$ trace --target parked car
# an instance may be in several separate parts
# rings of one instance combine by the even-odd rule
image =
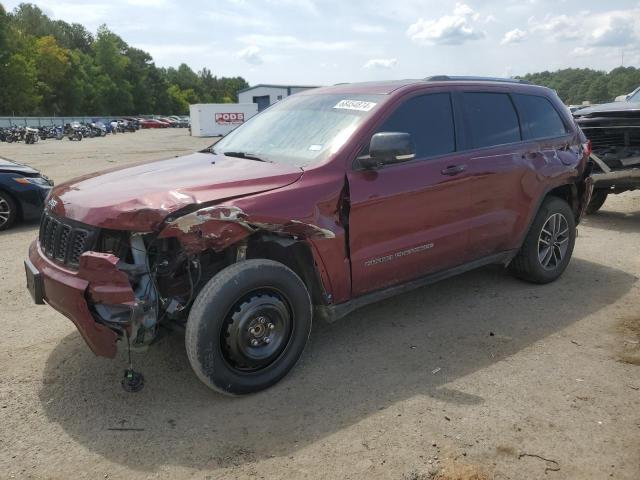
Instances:
[[[246,394],[264,389],[283,379],[300,357],[310,334],[312,319],[337,320],[357,308],[391,296],[487,264],[502,264],[522,280],[543,284],[557,280],[569,263],[576,238],[576,228],[591,194],[587,141],[553,90],[516,81],[437,77],[424,80],[339,85],[305,91],[282,100],[234,130],[209,150],[70,181],[54,189],[43,217],[38,240],[32,243],[26,263],[28,285],[36,303],[46,302],[72,319],[95,354],[114,358],[118,339],[127,347],[144,347],[153,341],[162,325],[174,323],[186,328],[185,342],[189,361],[199,379],[212,389],[229,394]],[[60,231],[68,231],[78,241],[61,243]]]
[[[38,218],[42,213],[44,201],[53,185],[52,181],[33,168],[6,159],[0,158],[0,231],[8,229],[19,221],[28,221]]]
[[[176,126],[180,128],[186,128],[189,126],[190,122],[183,117],[175,116],[174,116],[167,117],[175,122],[176,122]]]
[[[176,120],[166,117],[160,117],[156,119],[162,122],[167,123],[170,127],[175,128],[179,126],[178,122]]]
[[[136,131],[140,129],[140,119],[133,117],[126,117],[122,119],[128,122],[129,128],[131,131],[136,130]]]
[[[155,119],[141,119],[140,121],[140,125],[142,129],[155,128],[167,128],[170,126],[166,123]]]
[[[616,194],[640,188],[640,87],[624,100],[581,109],[574,112],[574,118],[592,144],[591,160],[593,164],[593,171],[594,191],[587,212],[591,214],[596,213],[604,204],[609,194]]]

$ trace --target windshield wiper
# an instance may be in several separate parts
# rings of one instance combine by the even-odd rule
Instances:
[[[226,151],[221,153],[226,156],[227,156],[240,158],[254,160],[264,162],[273,163],[268,160],[259,157],[254,154],[245,152],[237,151]]]

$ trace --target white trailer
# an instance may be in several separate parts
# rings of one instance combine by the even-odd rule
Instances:
[[[258,105],[253,103],[233,104],[226,103],[224,104],[196,104],[190,105],[191,135],[198,137],[207,137],[222,136],[228,133],[258,113]]]

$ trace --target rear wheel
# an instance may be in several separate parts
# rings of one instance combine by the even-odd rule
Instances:
[[[312,318],[310,297],[305,285],[295,273],[284,265],[270,260],[250,259],[230,265],[214,276],[197,296],[188,318],[185,340],[188,357],[192,367],[199,378],[210,388],[225,394],[245,394],[259,391],[274,385],[291,370],[302,354],[311,330]]]
[[[0,231],[5,230],[11,227],[16,220],[17,212],[17,208],[15,203],[13,199],[9,195],[5,193],[0,191]]]
[[[576,233],[576,227],[573,212],[567,202],[557,197],[548,197],[543,203],[538,212],[520,250],[509,266],[510,271],[521,279],[535,283],[548,283],[557,279],[565,270],[570,260],[575,243]]]
[[[608,196],[608,190],[594,190],[590,201],[587,207],[586,212],[588,214],[593,214],[597,212],[601,208],[605,202]]]

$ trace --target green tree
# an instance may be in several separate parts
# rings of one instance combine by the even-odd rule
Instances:
[[[21,54],[18,53],[11,56],[8,61],[4,66],[2,74],[3,80],[3,84],[0,90],[0,112],[6,115],[12,115],[29,114],[33,113],[40,104],[42,97],[38,95],[36,87],[37,77],[37,70],[33,61],[26,58]]]
[[[49,113],[60,114],[63,109],[63,100],[60,95],[61,89],[66,76],[67,71],[70,66],[69,52],[59,46],[53,36],[48,35],[38,39],[35,44],[35,52],[34,59],[37,71],[37,89],[42,98],[42,104],[40,109],[43,114]]]
[[[238,90],[249,85],[240,77],[227,78],[215,76],[207,67],[197,74],[184,63],[175,68],[158,68],[148,53],[128,45],[123,39],[103,25],[99,28],[95,37],[83,25],[50,19],[36,4],[22,3],[8,14],[0,3],[0,111],[5,114],[114,115],[156,113],[187,113],[189,103],[235,101]]]

